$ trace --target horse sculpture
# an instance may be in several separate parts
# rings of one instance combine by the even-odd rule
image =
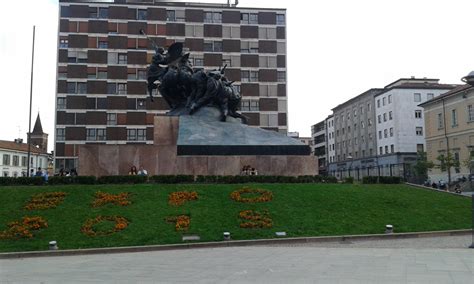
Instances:
[[[241,102],[241,96],[235,87],[227,79],[224,75],[226,66],[218,70],[207,72],[200,70],[194,71],[189,61],[189,53],[183,54],[183,43],[175,43],[170,46],[165,54],[164,48],[159,47],[149,38],[155,48],[155,54],[149,67],[147,72],[148,90],[151,101],[153,101],[153,90],[157,89],[171,109],[170,113],[188,113],[191,115],[200,108],[207,105],[213,105],[219,108],[221,113],[220,120],[225,122],[228,115],[236,118],[240,118],[243,123],[247,123],[247,118],[241,114],[237,112]],[[146,36],[143,30],[139,31]]]

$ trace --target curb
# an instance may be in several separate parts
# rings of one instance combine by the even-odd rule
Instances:
[[[421,189],[433,191],[449,194],[457,196],[465,197],[470,198],[472,197],[468,195],[459,194],[454,192],[451,192],[444,190],[437,189],[416,184],[406,182],[405,184],[409,186],[415,187]]]
[[[45,257],[64,256],[87,255],[100,254],[121,253],[146,252],[156,251],[189,249],[208,248],[236,247],[261,245],[284,244],[306,243],[319,242],[339,242],[351,240],[355,241],[368,240],[376,240],[399,239],[413,238],[436,237],[467,235],[471,234],[471,229],[463,230],[434,231],[386,234],[358,235],[311,237],[272,239],[245,240],[210,242],[179,244],[124,247],[98,248],[44,251],[0,253],[0,259],[11,259],[33,257]]]

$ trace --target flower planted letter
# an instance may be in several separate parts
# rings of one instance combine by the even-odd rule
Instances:
[[[175,223],[175,230],[178,231],[186,231],[189,229],[190,223],[190,217],[186,215],[181,215],[177,216],[171,216],[166,218],[165,221],[167,221],[169,223]]]
[[[117,194],[112,194],[99,191],[99,192],[94,193],[96,198],[92,204],[92,207],[99,207],[104,205],[110,203],[121,206],[126,206],[128,205],[132,202],[129,200],[130,194],[125,192]]]
[[[193,200],[197,200],[198,199],[198,195],[197,192],[193,191],[193,192],[184,191],[180,191],[178,192],[173,192],[170,194],[169,195],[169,204],[175,206],[179,206],[183,204],[187,201]]]
[[[30,201],[25,205],[25,209],[28,210],[34,210],[45,209],[54,208],[60,204],[64,199],[67,193],[63,192],[44,192],[46,193],[42,193],[36,194],[32,196]]]
[[[239,217],[244,220],[247,220],[245,221],[240,223],[240,227],[243,228],[271,228],[273,224],[270,216],[268,212],[268,211],[265,210],[261,212],[252,210],[244,210],[239,213]]]
[[[123,217],[119,216],[98,216],[98,217],[91,219],[86,220],[81,229],[81,233],[82,232],[87,235],[92,237],[109,235],[122,230],[126,228],[129,224],[128,220]],[[102,228],[106,226],[108,228]]]
[[[48,227],[46,220],[41,217],[37,216],[30,217],[26,216],[27,217],[23,217],[21,221],[15,221],[8,224],[9,229],[0,232],[0,239],[13,239],[28,238],[32,238],[34,234],[30,231],[35,231],[44,228]]]

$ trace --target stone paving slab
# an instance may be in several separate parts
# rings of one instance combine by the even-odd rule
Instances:
[[[312,243],[301,246],[267,246],[210,248],[130,253],[12,259],[0,260],[0,283],[7,283],[431,283],[474,283],[474,250],[466,248],[465,244],[470,242],[469,236],[457,236],[453,237],[423,238],[431,245],[425,246],[418,238],[409,243],[404,242],[408,240],[385,240],[384,244],[380,241],[368,241],[353,242],[352,245],[361,247],[348,247],[346,243],[324,243],[327,247],[315,247]]]

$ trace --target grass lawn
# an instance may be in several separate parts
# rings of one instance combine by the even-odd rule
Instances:
[[[468,229],[471,225],[470,199],[462,197],[412,188],[404,185],[355,185],[333,184],[256,184],[168,185],[145,184],[141,185],[117,185],[0,187],[0,231],[6,230],[9,222],[19,220],[24,216],[40,216],[47,220],[48,228],[33,231],[33,239],[0,240],[0,252],[15,251],[48,250],[48,241],[57,240],[60,249],[66,249],[182,243],[181,238],[182,234],[198,234],[202,241],[215,241],[222,240],[222,232],[230,231],[233,239],[246,239],[273,238],[276,231],[286,231],[288,237],[383,233],[385,224],[393,224],[395,232],[406,232],[457,229]],[[91,237],[81,232],[81,227],[87,219],[94,218],[99,215],[117,215],[125,217],[131,223],[123,230],[110,235]],[[66,193],[64,201],[55,208],[29,211],[24,208],[33,194],[44,192],[56,192],[61,191]],[[268,229],[240,228],[239,212],[247,209],[260,211],[267,210],[273,222],[273,227]],[[241,203],[230,199],[230,193],[245,186],[268,190],[273,193],[273,201],[260,203]],[[95,208],[90,207],[97,191],[117,194],[123,192],[131,193],[131,204],[123,207],[111,204]],[[176,191],[197,191],[198,200],[188,201],[180,206],[172,206],[168,204],[168,195]],[[167,216],[186,214],[191,218],[189,230],[185,232],[176,232],[174,225],[164,221]],[[99,224],[96,229],[109,229],[110,224]]]

